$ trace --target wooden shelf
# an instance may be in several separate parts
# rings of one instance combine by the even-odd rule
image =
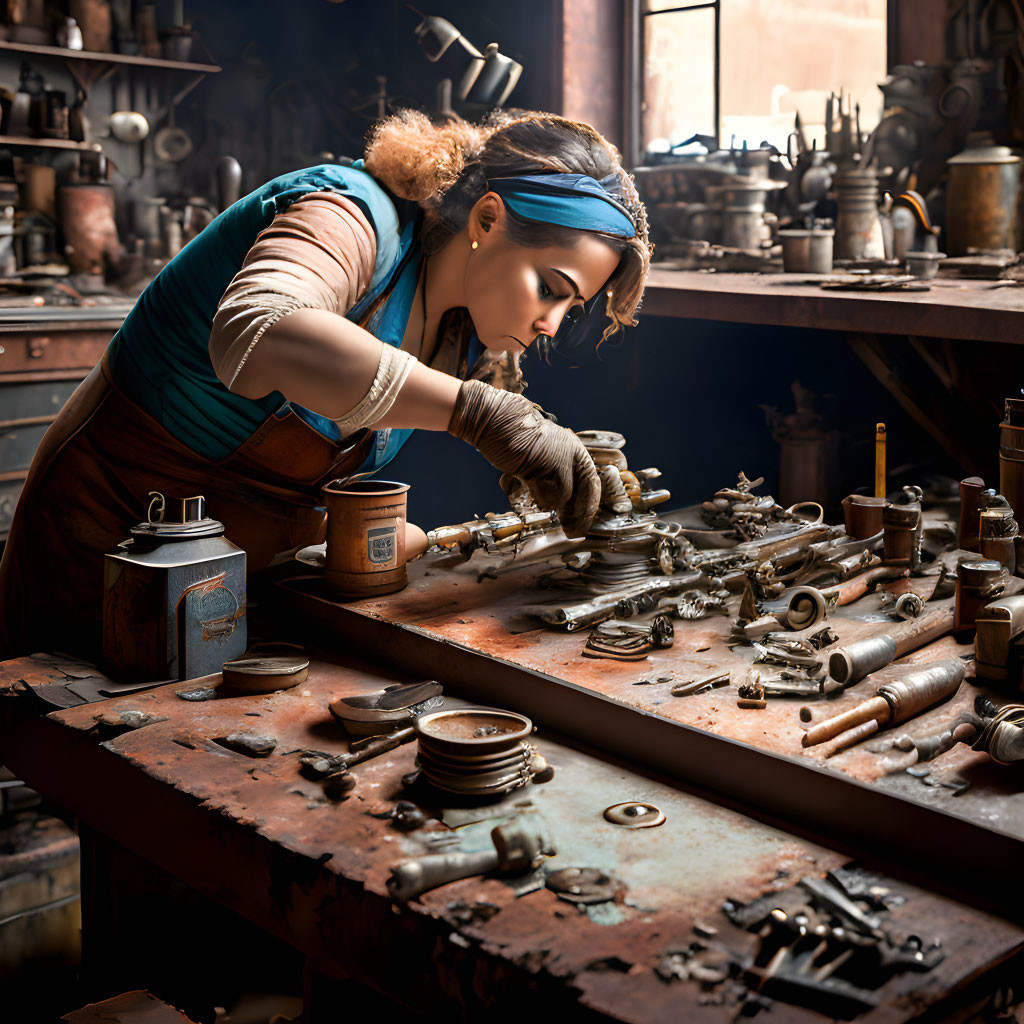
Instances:
[[[78,50],[46,45],[20,43],[3,40],[0,43],[0,51],[10,51],[58,58],[68,61],[159,68],[205,74],[218,72],[222,70],[218,65],[177,61],[140,56]]]
[[[75,141],[66,139],[40,138],[0,135],[0,147],[49,148],[71,150],[94,150],[101,148],[98,143],[91,143]]]

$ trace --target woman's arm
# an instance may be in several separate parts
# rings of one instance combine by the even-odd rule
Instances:
[[[255,372],[247,364],[232,390],[250,397],[259,397],[275,389],[302,405],[334,420],[346,416],[363,400],[376,377],[381,360],[383,344],[359,326],[332,312],[305,308],[287,314],[265,332],[262,342],[264,358],[257,361]],[[368,425],[447,430],[461,381],[415,362],[388,413]]]
[[[341,419],[365,402],[366,424],[445,430],[448,424],[461,381],[403,358],[343,315],[366,292],[372,276],[376,252],[374,231],[358,205],[340,194],[315,192],[296,201],[262,232],[222,298],[213,325],[210,342],[211,360],[220,379],[235,393],[258,399],[276,389],[297,403],[332,419]],[[371,389],[383,366],[396,359],[407,375],[387,413],[374,417]]]

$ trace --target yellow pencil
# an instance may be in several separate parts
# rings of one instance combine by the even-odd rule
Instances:
[[[877,423],[875,438],[875,477],[874,492],[876,497],[882,498],[886,497],[886,428],[884,423]]]

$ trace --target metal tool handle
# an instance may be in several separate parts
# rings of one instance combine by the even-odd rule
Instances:
[[[822,743],[864,723],[874,720],[881,724],[889,721],[891,714],[890,704],[883,698],[876,696],[864,701],[853,709],[834,717],[811,728],[803,735],[802,744],[805,748]]]
[[[395,866],[387,882],[388,889],[392,897],[403,902],[414,898],[426,891],[453,881],[488,873],[498,867],[499,859],[498,851],[493,850],[473,853],[434,854],[403,862]]]

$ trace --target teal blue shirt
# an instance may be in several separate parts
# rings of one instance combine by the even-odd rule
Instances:
[[[108,363],[116,386],[181,442],[199,455],[216,462],[228,457],[250,438],[269,415],[290,409],[329,439],[341,440],[336,423],[286,400],[279,391],[255,400],[232,393],[215,375],[208,348],[214,316],[223,295],[261,231],[294,201],[310,192],[342,192],[358,204],[374,228],[377,244],[376,263],[367,295],[345,315],[357,321],[397,274],[396,284],[367,327],[383,342],[400,346],[419,274],[420,257],[416,240],[416,218],[409,212],[403,219],[390,198],[358,162],[354,166],[322,165],[285,174],[262,186],[227,209],[181,250],[146,288],[108,348]],[[364,470],[378,469],[393,457],[412,431],[382,430]]]

